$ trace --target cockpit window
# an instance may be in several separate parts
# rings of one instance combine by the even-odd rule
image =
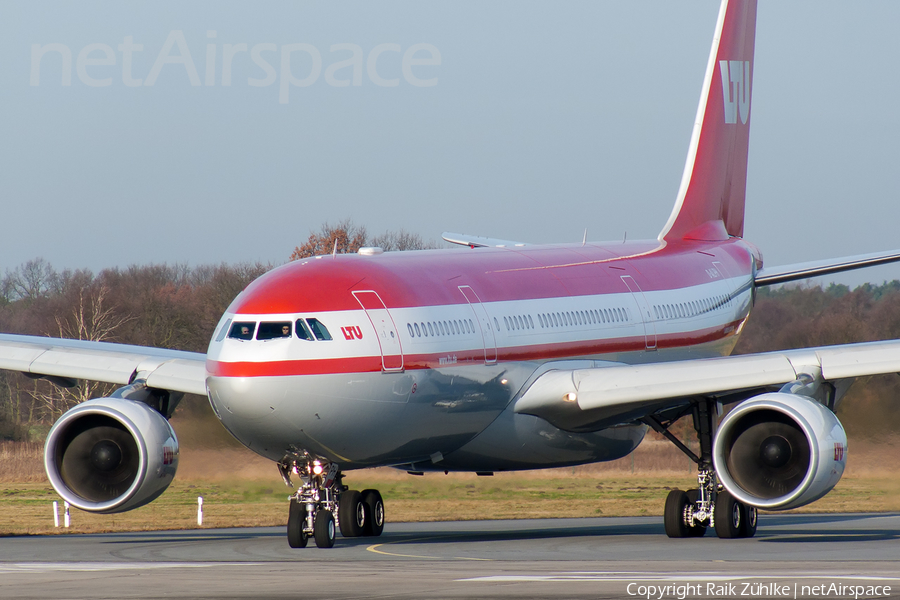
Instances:
[[[256,326],[256,322],[234,322],[231,327],[228,336],[230,338],[242,340],[252,340]]]
[[[291,322],[260,322],[256,340],[267,340],[291,337]]]
[[[310,328],[314,334],[317,340],[323,341],[332,340],[332,338],[326,327],[318,320],[314,318],[310,318],[306,320]]]
[[[217,335],[215,339],[216,342],[222,342],[229,330],[230,324],[231,326],[232,319],[228,318],[225,322]]]
[[[295,325],[296,336],[300,339],[312,341],[313,337],[310,331],[303,319],[297,319]]]

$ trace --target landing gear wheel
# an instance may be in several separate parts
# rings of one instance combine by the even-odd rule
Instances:
[[[369,520],[367,514],[369,511],[367,505],[363,502],[361,492],[354,490],[350,490],[341,495],[338,511],[339,511],[339,521],[341,534],[345,537],[358,537],[365,534]]]
[[[758,512],[756,507],[743,505],[744,511],[742,515],[743,518],[741,530],[741,537],[752,538],[756,533],[758,525]]]
[[[664,525],[667,536],[671,538],[679,538],[688,537],[690,528],[686,525],[684,517],[685,509],[688,505],[688,496],[684,491],[678,490],[671,490],[666,499],[664,513]]]
[[[700,524],[689,526],[689,530],[688,537],[702,537],[706,534],[707,526],[705,525]],[[700,490],[695,488],[687,491],[686,493],[689,504],[694,504],[700,499]]]
[[[742,537],[742,525],[744,521],[745,508],[742,503],[737,501],[728,491],[724,490],[719,492],[716,499],[714,511],[715,529],[716,533],[719,538],[726,539]]]
[[[316,514],[314,525],[314,536],[316,544],[318,548],[330,548],[334,546],[336,533],[334,517],[330,511],[323,509],[319,509]]]
[[[365,529],[365,535],[370,536],[380,536],[384,530],[385,518],[384,504],[381,494],[376,489],[366,489],[361,493],[362,501],[367,506],[368,518]]]
[[[306,518],[306,507],[295,499],[291,499],[290,503],[287,527],[287,537],[290,548],[303,548],[307,546],[308,536],[304,530]]]

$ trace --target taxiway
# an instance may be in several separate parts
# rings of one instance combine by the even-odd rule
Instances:
[[[686,597],[709,597],[708,590],[738,590],[744,582],[797,586],[827,584],[892,587],[889,597],[900,598],[900,514],[848,514],[839,515],[761,515],[757,538],[742,540],[718,540],[710,531],[705,538],[671,540],[665,537],[659,517],[449,522],[388,525],[380,538],[339,539],[334,549],[289,549],[282,528],[218,529],[106,534],[11,537],[0,539],[0,598],[298,598],[628,598],[642,586],[701,584],[700,592]],[[742,597],[739,592],[718,597]]]

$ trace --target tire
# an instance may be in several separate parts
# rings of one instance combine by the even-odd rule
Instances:
[[[374,489],[368,489],[361,492],[362,502],[367,506],[367,521],[364,535],[371,536],[380,536],[383,532],[385,521],[385,516],[384,503],[381,495],[379,491]]]
[[[665,502],[664,517],[664,523],[666,535],[671,538],[680,538],[689,537],[690,529],[684,522],[684,510],[688,504],[688,496],[684,491],[678,490],[671,490],[668,495]]]
[[[694,525],[689,527],[688,537],[704,537],[708,526],[700,524],[702,525]],[[696,503],[699,499],[700,495],[700,490],[695,488],[687,491],[686,493],[689,503],[692,504]]]
[[[314,525],[314,536],[316,544],[318,548],[330,548],[334,546],[336,533],[335,522],[333,515],[330,511],[323,509],[319,509],[316,514]]]
[[[742,516],[743,519],[742,524],[741,537],[751,538],[754,537],[758,526],[758,512],[756,507],[744,505],[744,512]]]
[[[350,490],[341,494],[339,506],[339,520],[341,534],[346,538],[364,536],[369,519],[367,515],[369,509],[362,500],[362,495],[357,490]]]
[[[742,525],[744,522],[745,509],[742,503],[738,502],[728,491],[724,490],[718,493],[715,504],[714,512],[715,530],[718,537],[722,539],[729,539],[742,537]]]
[[[295,499],[291,499],[289,509],[289,514],[287,526],[287,537],[290,548],[304,548],[307,546],[308,536],[304,530],[306,517],[306,507]]]

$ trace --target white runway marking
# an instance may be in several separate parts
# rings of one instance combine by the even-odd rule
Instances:
[[[159,569],[192,568],[226,567],[231,566],[256,566],[265,564],[263,563],[187,562],[58,562],[48,563],[37,562],[33,563],[0,563],[0,573],[40,573],[63,572],[94,572],[128,570],[148,570]]]
[[[806,580],[815,579],[869,581],[900,581],[900,577],[888,576],[873,576],[842,574],[831,572],[796,574],[726,574],[714,572],[697,572],[690,574],[679,572],[565,572],[545,575],[496,575],[459,579],[455,581],[478,582],[550,582],[583,581],[627,582],[640,581],[665,581],[692,582],[701,581],[770,580]]]

